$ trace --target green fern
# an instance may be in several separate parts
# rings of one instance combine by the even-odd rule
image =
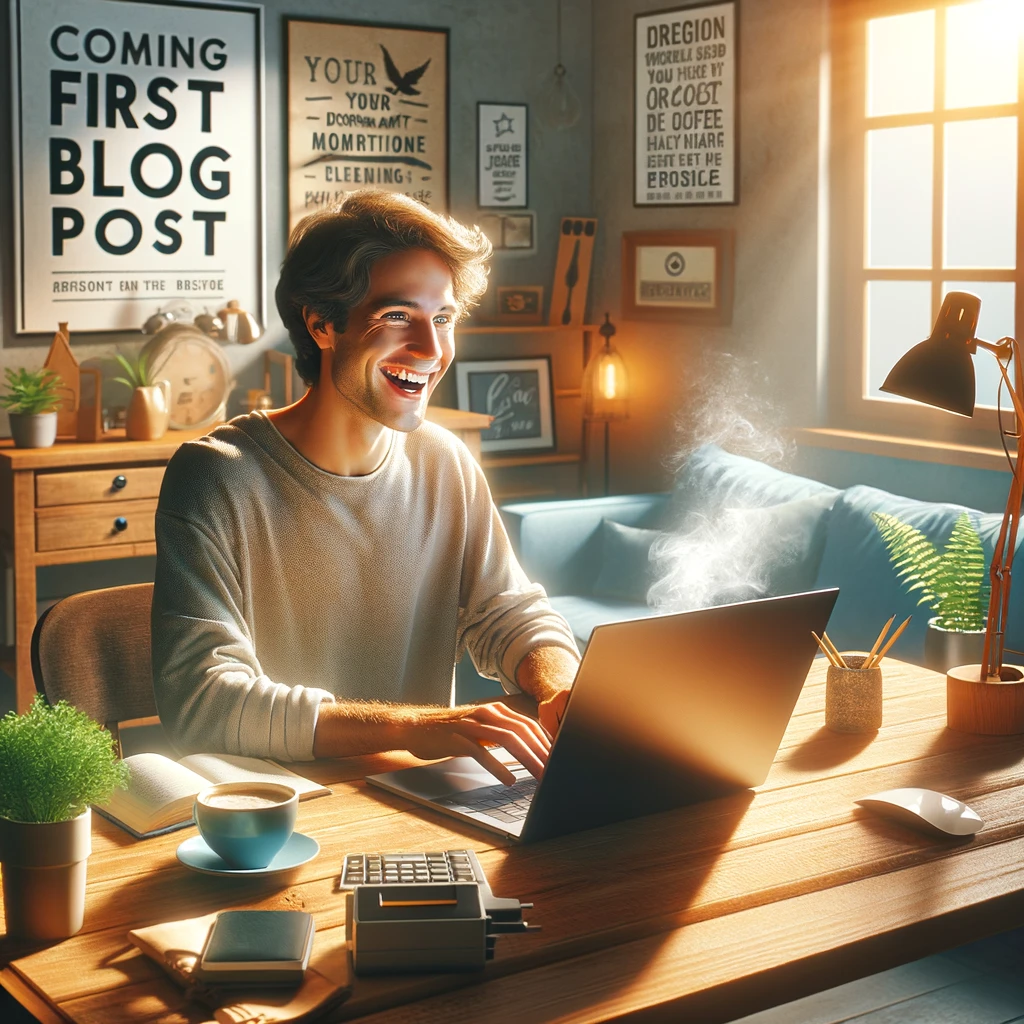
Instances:
[[[919,604],[926,604],[937,614],[939,627],[960,631],[981,630],[986,626],[990,587],[984,551],[980,538],[966,511],[959,515],[947,543],[941,552],[921,531],[889,514],[873,512],[872,516],[887,548],[893,565],[908,591],[920,593]]]

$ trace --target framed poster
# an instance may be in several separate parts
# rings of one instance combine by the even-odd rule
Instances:
[[[524,104],[500,104],[479,102],[477,106],[478,138],[478,155],[477,174],[479,207],[525,208],[528,204],[528,107]]]
[[[483,453],[535,452],[555,449],[555,440],[550,356],[532,358],[502,359],[456,362],[458,409],[484,413],[493,416],[492,425],[481,433],[481,449]]]
[[[16,333],[52,332],[58,321],[68,321],[74,331],[137,331],[147,316],[172,300],[186,299],[197,312],[217,309],[233,298],[265,320],[263,8],[244,3],[125,0],[15,0],[11,3],[15,251]]]
[[[539,325],[543,323],[543,300],[544,290],[543,286],[527,286],[498,286],[497,291],[497,323],[504,325]]]
[[[671,320],[677,323],[724,325],[731,323],[733,296],[734,235],[730,230],[674,231],[628,232],[623,234],[622,257],[622,315],[627,319]]]
[[[737,1],[722,2],[636,15],[634,45],[634,206],[720,205],[738,203],[737,180],[738,157],[737,150]]]
[[[292,229],[304,216],[343,197],[346,192],[369,187],[401,192],[438,211],[446,211],[448,199],[448,30],[291,19],[287,19],[289,222]]]

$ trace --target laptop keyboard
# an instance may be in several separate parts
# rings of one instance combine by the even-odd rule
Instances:
[[[479,812],[506,823],[518,822],[525,819],[537,787],[537,780],[531,775],[507,787],[503,786],[487,787],[453,797],[436,799],[434,803],[461,812]]]

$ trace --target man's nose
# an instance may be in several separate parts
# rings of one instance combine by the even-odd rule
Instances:
[[[410,341],[410,349],[418,358],[440,360],[443,354],[443,348],[437,326],[430,320],[416,325],[414,337]]]

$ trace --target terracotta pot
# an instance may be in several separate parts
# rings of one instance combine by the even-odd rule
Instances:
[[[131,440],[154,440],[162,437],[168,428],[170,400],[170,381],[162,380],[153,385],[135,388],[126,413],[126,437]]]
[[[2,869],[7,936],[32,941],[63,939],[77,933],[83,925],[87,859],[91,851],[91,810],[87,809],[82,815],[66,821],[50,823],[29,823],[0,818],[0,862]]]
[[[58,421],[56,411],[41,413],[8,413],[12,437],[16,448],[37,448],[53,446],[56,438]]]
[[[926,667],[938,672],[944,673],[954,666],[976,663],[980,663],[982,658],[985,630],[971,631],[958,631],[945,629],[937,625],[938,617],[929,620],[925,638],[924,657]]]

